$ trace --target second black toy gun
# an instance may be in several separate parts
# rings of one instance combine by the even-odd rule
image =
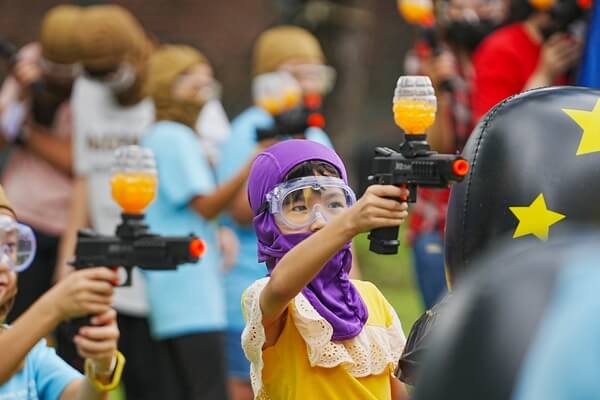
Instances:
[[[399,199],[409,202],[417,202],[417,188],[421,187],[438,188],[446,188],[452,183],[462,181],[468,172],[469,164],[465,159],[456,154],[440,154],[431,150],[424,132],[434,121],[436,108],[436,101],[429,77],[423,76],[404,76],[399,79],[394,98],[394,114],[396,123],[405,131],[405,138],[397,151],[386,147],[376,147],[372,167],[372,173],[369,177],[369,185],[378,184],[393,185],[407,188],[410,193],[408,199]],[[398,253],[399,241],[398,237],[399,227],[373,229],[369,234],[370,250],[380,254],[393,254]]]
[[[325,119],[321,111],[321,98],[317,95],[305,96],[301,104],[289,110],[285,111],[273,116],[274,124],[272,128],[257,128],[257,141],[276,138],[284,138],[296,135],[305,135],[306,130],[311,127],[324,128],[325,124]]]
[[[258,75],[253,82],[253,95],[255,104],[273,116],[274,123],[272,127],[256,129],[256,138],[259,142],[266,139],[284,139],[291,136],[304,135],[306,130],[311,127],[324,128],[325,120],[321,110],[321,95],[317,93],[304,94],[298,82],[290,73],[283,71],[277,71]]]
[[[204,242],[195,236],[167,237],[154,234],[149,231],[148,226],[143,222],[144,214],[122,214],[122,223],[117,227],[115,236],[106,236],[87,230],[79,231],[75,254],[75,259],[71,264],[77,269],[105,266],[117,266],[123,268],[127,273],[127,277],[120,282],[120,286],[127,286],[131,284],[130,278],[133,267],[138,267],[145,270],[173,270],[182,264],[197,262],[204,252],[205,248]]]
[[[92,231],[84,230],[79,232],[75,253],[75,259],[71,264],[77,269],[105,266],[123,268],[127,273],[127,279],[121,280],[120,286],[130,285],[131,268],[138,267],[145,270],[175,270],[178,265],[197,262],[204,252],[205,248],[204,242],[192,235],[175,237],[166,237],[151,233],[148,226],[144,221],[144,210],[154,199],[158,183],[155,159],[151,150],[136,146],[125,146],[116,150],[112,176],[110,181],[112,196],[122,210],[122,218],[114,236],[101,235]]]

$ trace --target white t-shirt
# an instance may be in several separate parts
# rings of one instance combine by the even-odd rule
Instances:
[[[101,84],[80,76],[76,82],[73,90],[72,103],[74,126],[74,166],[76,175],[87,177],[90,216],[93,229],[102,234],[113,235],[120,220],[120,209],[111,197],[110,182],[111,171],[115,150],[122,145],[138,144],[141,137],[154,121],[154,107],[152,101],[147,98],[133,106],[123,107],[115,99],[110,89]],[[131,287],[116,289],[114,307],[122,313],[140,316],[148,314],[144,288],[143,276],[139,271],[134,270]]]

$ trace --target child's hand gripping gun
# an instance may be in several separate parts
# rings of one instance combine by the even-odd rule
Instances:
[[[302,91],[297,81],[290,73],[283,71],[277,71],[260,75],[255,78],[253,85],[253,96],[256,104],[274,117],[274,127],[257,129],[257,141],[276,138],[284,138],[299,135],[304,135],[306,130],[311,127],[323,128],[326,120],[321,112],[321,94],[312,94],[303,96]]]
[[[151,233],[144,221],[143,211],[155,196],[157,184],[155,164],[152,151],[136,146],[125,146],[116,151],[116,166],[111,180],[112,196],[122,209],[122,222],[117,226],[115,236],[104,236],[88,230],[83,230],[79,232],[75,253],[75,259],[71,264],[77,269],[96,267],[101,266],[120,267],[127,273],[127,277],[119,282],[119,286],[126,286],[131,284],[130,278],[132,267],[138,267],[145,270],[174,270],[181,264],[197,262],[205,250],[205,243],[193,235],[178,237],[166,237]]]
[[[398,81],[394,97],[393,111],[396,124],[405,131],[404,141],[400,144],[399,151],[384,147],[376,147],[373,162],[372,174],[369,178],[369,184],[389,184],[408,188],[410,192],[409,198],[400,200],[416,202],[417,187],[444,188],[454,182],[462,181],[469,169],[469,164],[464,158],[455,154],[440,154],[431,150],[424,131],[434,123],[436,108],[436,100],[430,79],[425,76],[401,76]],[[399,244],[398,235],[399,227],[373,229],[369,234],[370,250],[380,254],[397,254]]]

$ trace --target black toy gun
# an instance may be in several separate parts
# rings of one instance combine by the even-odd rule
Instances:
[[[205,251],[205,243],[193,235],[178,237],[165,237],[151,233],[143,221],[144,215],[123,213],[122,222],[117,228],[114,236],[104,236],[88,230],[79,230],[75,254],[75,260],[71,263],[76,269],[80,269],[103,266],[119,266],[127,273],[126,278],[119,281],[119,286],[129,286],[131,282],[131,271],[135,266],[145,270],[174,270],[181,264],[196,263]]]
[[[275,138],[284,138],[299,135],[304,135],[307,129],[311,127],[325,128],[325,119],[321,111],[321,97],[319,93],[303,95],[299,85],[292,75],[284,71],[277,71],[260,75],[253,81],[253,96],[256,104],[273,116],[274,122],[273,126],[269,128],[257,128],[256,135],[257,141]]]
[[[432,150],[427,142],[425,130],[434,123],[436,108],[436,100],[430,79],[425,76],[403,76],[399,78],[395,93],[393,110],[396,123],[405,131],[405,138],[397,151],[386,147],[379,147],[375,149],[375,156],[373,160],[372,174],[369,178],[369,184],[377,184],[394,185],[407,188],[410,192],[409,197],[401,200],[414,203],[417,199],[417,187],[445,188],[452,183],[462,181],[469,169],[469,164],[464,158],[455,154],[440,154]],[[396,254],[400,243],[398,239],[399,227],[373,229],[369,234],[370,250],[379,254]]]
[[[87,230],[79,231],[74,260],[71,264],[77,269],[106,266],[123,268],[127,273],[126,279],[120,281],[120,286],[130,285],[130,273],[133,266],[146,270],[175,270],[178,265],[197,262],[204,252],[205,248],[204,242],[192,235],[179,237],[165,237],[149,232],[149,226],[145,224],[143,211],[154,198],[158,182],[157,182],[155,162],[151,151],[137,146],[124,146],[116,150],[116,160],[111,182],[112,195],[123,211],[121,223],[117,226],[115,236],[106,236]]]

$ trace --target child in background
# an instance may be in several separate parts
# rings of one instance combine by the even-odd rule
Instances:
[[[150,306],[150,323],[153,336],[166,346],[167,358],[159,367],[165,374],[174,372],[175,378],[166,391],[168,398],[179,399],[226,399],[224,344],[224,332],[226,325],[225,304],[220,271],[221,262],[216,236],[217,226],[216,217],[227,206],[244,183],[250,168],[251,155],[247,156],[246,165],[228,181],[217,186],[208,158],[198,133],[194,129],[199,116],[204,112],[203,106],[215,96],[215,83],[211,66],[202,54],[189,46],[165,46],[154,54],[149,63],[147,90],[154,102],[157,121],[144,136],[142,144],[154,152],[160,183],[156,199],[147,211],[147,221],[153,231],[165,235],[185,235],[194,233],[204,240],[207,246],[206,255],[195,265],[182,265],[174,272],[146,272],[148,301]]]
[[[2,170],[1,181],[6,193],[13,200],[19,219],[33,228],[37,239],[37,255],[32,266],[21,274],[20,289],[7,321],[13,321],[52,286],[59,241],[67,225],[69,204],[71,196],[72,152],[71,146],[72,120],[70,97],[73,83],[80,71],[74,46],[73,28],[83,12],[79,6],[63,4],[52,8],[46,13],[41,23],[38,41],[28,44],[19,51],[14,66],[2,84],[0,94],[0,147],[10,146],[11,154]]]
[[[252,167],[248,182],[248,197],[255,216],[253,222],[257,234],[259,261],[265,261],[271,276],[257,281],[243,293],[243,308],[247,323],[242,336],[242,345],[251,365],[251,380],[256,399],[398,399],[404,396],[403,386],[392,375],[405,341],[398,316],[373,283],[349,279],[348,273],[352,264],[351,240],[356,234],[378,227],[399,226],[407,217],[407,205],[394,200],[408,196],[407,191],[394,186],[371,185],[358,203],[347,183],[345,167],[335,152],[320,144],[305,140],[289,140],[272,146],[257,157]]]
[[[63,400],[106,399],[108,390],[115,388],[119,382],[125,359],[117,350],[118,330],[116,322],[116,313],[111,307],[113,288],[112,283],[118,279],[117,274],[106,268],[95,268],[72,273],[47,292],[10,326],[0,324],[0,349],[2,356],[0,364],[0,399],[28,400],[32,399],[49,400]],[[19,230],[23,229],[16,222],[14,213],[0,187],[0,228],[1,232],[0,287],[0,322],[4,322],[13,305],[17,289],[17,269],[21,270],[28,265],[18,265]],[[57,356],[55,352],[47,346],[43,338],[52,332],[60,322],[90,314],[96,315],[90,320],[93,325],[81,328],[75,338],[75,343],[81,356],[86,358],[86,378]]]
[[[69,221],[62,237],[59,252],[57,268],[60,278],[71,269],[67,262],[73,257],[78,229],[91,228],[102,235],[113,235],[121,219],[121,210],[112,198],[110,181],[114,159],[114,151],[121,146],[139,144],[140,138],[154,120],[154,110],[151,100],[146,97],[142,90],[146,77],[147,61],[153,50],[154,45],[134,15],[124,8],[115,4],[97,4],[84,7],[71,33],[76,37],[76,51],[83,70],[74,85],[71,101],[73,114],[73,154],[74,184],[70,198]],[[114,307],[118,312],[118,323],[122,331],[119,346],[128,359],[128,367],[123,376],[124,389],[127,399],[164,400],[158,393],[161,389],[157,385],[161,378],[150,365],[159,364],[156,349],[158,345],[151,337],[147,316],[148,312],[144,288],[143,275],[134,267],[130,286],[115,288]],[[81,369],[81,361],[71,346],[58,346],[60,356],[76,368]],[[60,333],[68,335],[69,329],[60,329]]]

